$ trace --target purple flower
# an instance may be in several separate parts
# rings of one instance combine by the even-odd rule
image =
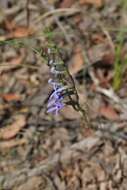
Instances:
[[[47,106],[48,110],[47,112],[49,113],[51,112],[56,114],[57,115],[59,111],[63,108],[65,104],[64,105],[62,93],[66,88],[67,87],[64,87],[59,83],[52,81],[52,80],[51,78],[48,82],[53,85],[54,92],[53,90],[53,92],[50,96],[49,101]]]

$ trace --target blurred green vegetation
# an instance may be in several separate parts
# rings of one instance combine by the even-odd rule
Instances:
[[[114,72],[113,87],[115,91],[119,90],[121,86],[122,82],[122,77],[124,69],[125,64],[127,63],[127,56],[124,57],[126,57],[124,60],[122,57],[122,52],[124,44],[125,35],[127,34],[127,30],[120,30],[118,33],[116,40],[115,53],[115,59],[114,68]]]
[[[112,31],[116,31],[118,32],[116,40],[115,49],[115,57],[114,72],[113,87],[115,91],[119,90],[121,86],[122,82],[122,79],[125,66],[127,63],[127,55],[125,55],[124,60],[122,56],[122,52],[124,45],[124,40],[127,34],[127,28],[125,27],[119,27],[121,28],[112,29]],[[127,0],[120,0],[120,4],[122,8],[122,11],[124,11],[126,15],[127,7]]]
[[[127,10],[127,0],[122,0],[120,1],[122,8]]]

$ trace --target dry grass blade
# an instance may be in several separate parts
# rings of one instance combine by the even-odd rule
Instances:
[[[72,15],[78,13],[82,12],[81,11],[80,9],[74,8],[60,8],[58,9],[52,10],[47,12],[39,17],[36,21],[36,23],[38,23],[46,18],[55,14],[56,15],[57,14],[61,16],[67,16]]]
[[[0,142],[0,149],[7,149],[12,148],[16,146],[20,146],[26,144],[27,144],[27,140],[23,138],[21,139],[16,139],[18,140],[12,139],[8,141],[6,141]]]

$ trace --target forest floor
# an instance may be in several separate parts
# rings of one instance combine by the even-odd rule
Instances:
[[[127,0],[39,0],[0,0],[0,190],[127,190],[127,36]],[[84,121],[84,117],[71,106],[67,105],[62,109],[58,115],[47,113],[47,106],[49,97],[52,91],[52,88],[48,81],[51,77],[50,72],[47,62],[43,56],[43,50],[48,48],[51,42],[61,49],[64,62],[68,68],[74,81],[79,97],[80,104],[82,108],[86,108],[86,114],[90,122],[90,127]]]

